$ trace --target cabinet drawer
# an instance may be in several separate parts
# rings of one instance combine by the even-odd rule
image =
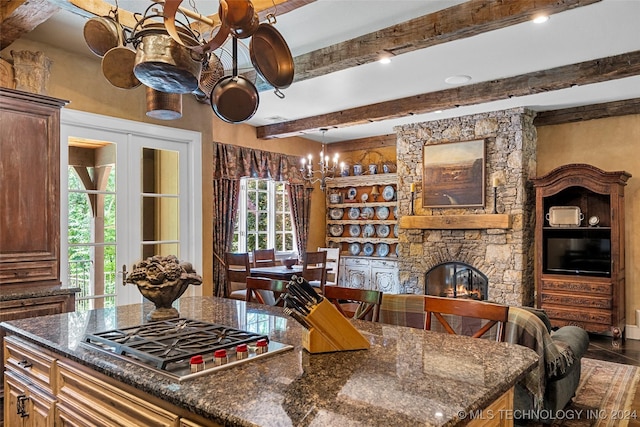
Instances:
[[[369,266],[371,262],[371,260],[362,258],[345,258],[345,265],[348,266]]]
[[[558,319],[570,322],[579,322],[611,325],[612,321],[612,314],[613,313],[599,310],[590,310],[579,307],[575,308],[554,306],[555,305],[542,304],[541,308],[545,310],[550,319]]]
[[[122,386],[115,386],[76,366],[65,362],[60,362],[57,368],[59,388],[58,399],[62,408],[73,408],[85,418],[97,421],[94,425],[131,427],[136,426],[169,426],[174,427],[178,422],[178,415],[164,409],[139,396],[125,390]]]
[[[603,282],[581,281],[577,279],[569,280],[542,279],[542,289],[544,290],[577,293],[584,293],[606,295],[612,295],[612,283],[604,281]]]
[[[67,295],[62,295],[38,297],[20,299],[4,301],[0,302],[0,321],[16,320],[21,319],[56,314],[73,311],[75,306],[75,292]]]
[[[58,264],[56,260],[44,260],[46,261],[12,262],[0,263],[0,284],[17,283],[39,281],[43,281],[58,280]]]
[[[51,391],[55,389],[53,373],[54,366],[56,359],[48,355],[24,342],[20,341],[16,337],[7,336],[5,339],[4,353],[6,370],[15,372],[40,386],[47,391]]]
[[[397,268],[397,261],[393,260],[382,260],[374,259],[376,260],[371,260],[371,264],[372,268],[390,268],[394,269]]]
[[[541,300],[543,304],[548,304],[563,305],[582,309],[587,308],[612,309],[613,303],[611,297],[599,296],[592,296],[581,294],[567,294],[546,292],[541,295]]]

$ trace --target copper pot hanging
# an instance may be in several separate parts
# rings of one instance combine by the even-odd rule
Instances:
[[[189,49],[173,40],[162,23],[151,23],[143,26],[141,30],[137,31],[134,36],[138,43],[133,70],[136,77],[147,86],[162,92],[175,93],[190,93],[197,89],[202,67],[202,55]],[[178,28],[178,33],[183,43],[192,46],[199,45],[197,39],[185,29]]]
[[[221,119],[229,123],[238,123],[243,122],[251,118],[257,110],[259,102],[259,95],[255,86],[246,78],[238,75],[237,68],[237,39],[234,37],[232,41],[233,53],[233,75],[224,77],[217,82],[212,91],[210,97],[210,103],[215,114]]]
[[[220,2],[218,14],[222,22],[226,24],[230,28],[230,32],[237,38],[247,38],[253,35],[259,26],[259,17],[250,0],[220,0]]]
[[[125,37],[123,29],[117,21],[117,20],[109,16],[100,16],[89,19],[85,24],[83,29],[83,33],[86,44],[92,52],[98,56],[102,57],[111,49],[124,44]]]
[[[268,15],[269,23],[261,23],[253,35],[249,47],[251,60],[253,65],[260,76],[267,82],[275,88],[278,96],[283,97],[282,93],[277,90],[288,87],[292,83],[294,75],[294,64],[292,55],[288,46],[285,40],[278,30],[274,27],[275,21],[275,15]]]
[[[141,83],[136,77],[133,72],[133,67],[135,62],[136,52],[124,46],[118,46],[109,50],[102,58],[101,66],[104,77],[115,87],[123,89],[132,89],[139,86]]]
[[[162,120],[172,120],[182,118],[182,94],[176,93],[169,93],[158,91],[150,87],[146,87],[146,98],[147,110],[146,115],[152,118]]]

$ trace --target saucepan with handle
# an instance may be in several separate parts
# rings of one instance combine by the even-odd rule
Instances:
[[[259,102],[259,95],[257,90],[253,83],[243,76],[238,75],[237,56],[237,39],[233,36],[232,40],[233,74],[222,78],[216,83],[211,92],[210,101],[214,113],[221,119],[229,123],[238,123],[243,122],[251,118],[257,110]]]

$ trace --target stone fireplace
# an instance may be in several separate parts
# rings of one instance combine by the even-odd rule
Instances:
[[[535,113],[523,108],[506,110],[395,127],[397,138],[398,193],[400,222],[399,237],[399,269],[400,293],[426,294],[426,272],[441,264],[452,262],[465,264],[485,275],[488,283],[488,300],[511,305],[532,305],[534,296],[534,210],[535,198],[529,178],[536,172],[536,131],[533,121]],[[423,147],[428,145],[480,139],[485,140],[484,206],[467,208],[422,208],[422,181]],[[415,218],[402,219],[410,213],[410,185],[416,183],[414,206]],[[493,214],[494,203],[492,178],[497,171],[500,175],[502,183],[497,187],[495,203],[498,214]],[[438,224],[438,226],[416,226],[415,223]]]
[[[479,300],[486,300],[488,297],[488,279],[483,273],[468,264],[452,261],[437,265],[429,270],[425,276],[425,294],[436,296],[454,298],[465,298]]]

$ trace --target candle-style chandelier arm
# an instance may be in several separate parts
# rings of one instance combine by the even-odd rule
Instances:
[[[300,172],[304,180],[313,185],[319,182],[321,190],[324,191],[326,187],[326,181],[333,179],[335,177],[338,164],[339,154],[336,152],[331,160],[328,154],[327,145],[324,141],[324,136],[327,130],[326,128],[321,129],[323,136],[323,142],[319,160],[317,164],[319,169],[313,170],[313,157],[310,153],[306,158],[302,156],[301,163]],[[344,168],[343,164],[339,167]]]

